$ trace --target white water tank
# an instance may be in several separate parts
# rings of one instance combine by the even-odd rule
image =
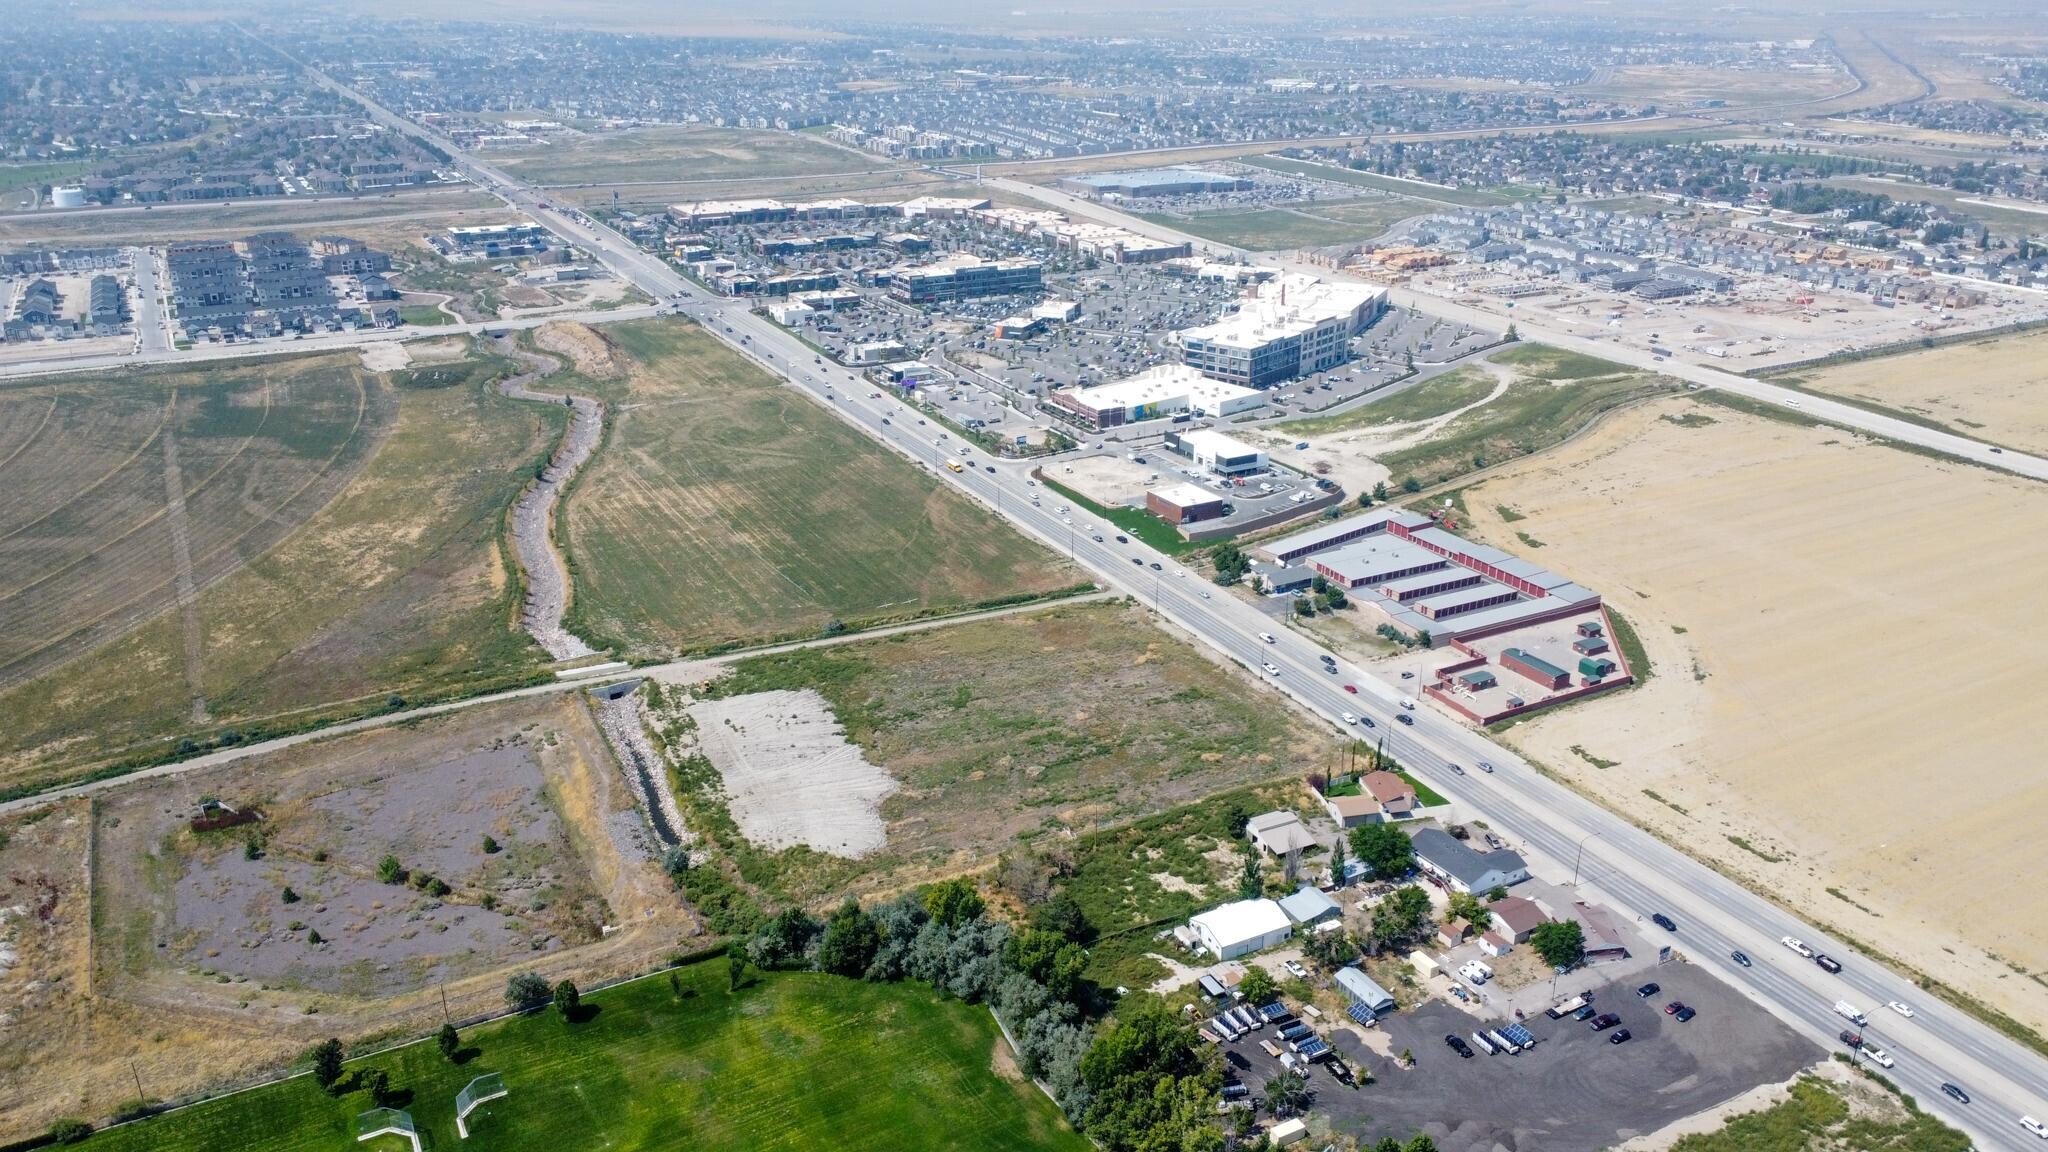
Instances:
[[[87,201],[84,189],[80,186],[54,186],[51,193],[52,206],[59,208],[77,208],[84,207]]]

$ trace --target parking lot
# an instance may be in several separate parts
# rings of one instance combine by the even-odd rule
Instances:
[[[1305,516],[1317,510],[1310,503],[1326,494],[1310,478],[1277,467],[1228,482],[1155,444],[1118,449],[1114,446],[1099,452],[1091,450],[1047,466],[1047,475],[1104,505],[1143,507],[1145,491],[1184,483],[1197,485],[1227,501],[1231,510],[1225,518],[1200,522],[1205,527],[1246,523],[1295,507]]]
[[[1608,1042],[1617,1030],[1595,1033],[1584,1023],[1536,1015],[1523,1022],[1539,1043],[1521,1054],[1461,1058],[1444,1043],[1447,1033],[1466,1038],[1480,1026],[1500,1024],[1433,999],[1383,1019],[1395,1057],[1406,1048],[1417,1057],[1413,1070],[1368,1050],[1353,1031],[1334,1031],[1329,1041],[1355,1067],[1369,1068],[1379,1083],[1353,1092],[1319,1069],[1311,1078],[1316,1110],[1329,1114],[1339,1129],[1369,1140],[1427,1132],[1445,1152],[1489,1152],[1502,1147],[1524,1152],[1599,1148],[1659,1128],[1764,1083],[1782,1081],[1826,1055],[1731,987],[1695,967],[1677,961],[1606,984],[1598,968],[1573,973],[1559,981],[1560,994],[1591,987],[1600,1011],[1617,1013],[1632,1039],[1619,1045]],[[1248,1084],[1260,1085],[1278,1066],[1253,1044],[1245,1056],[1252,1071],[1239,1073]],[[1662,1010],[1674,998],[1699,1012],[1682,1024]],[[1662,984],[1661,993],[1647,1000],[1636,997],[1634,986],[1650,979]]]

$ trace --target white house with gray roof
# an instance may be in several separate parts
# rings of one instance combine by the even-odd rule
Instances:
[[[1423,870],[1455,891],[1466,893],[1483,893],[1498,887],[1507,887],[1529,879],[1529,873],[1525,862],[1519,854],[1507,849],[1480,852],[1438,828],[1424,828],[1415,832],[1412,837],[1418,863]]]

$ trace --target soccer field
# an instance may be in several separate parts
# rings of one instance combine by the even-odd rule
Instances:
[[[736,996],[726,993],[726,964],[715,961],[676,970],[683,994],[678,1000],[662,975],[592,995],[584,1003],[596,1015],[570,1026],[551,1010],[464,1034],[464,1063],[449,1063],[430,1042],[348,1065],[348,1073],[382,1068],[402,1094],[427,1148],[473,1147],[497,1150],[670,1149],[712,1152],[729,1149],[1087,1149],[1046,1097],[1025,1080],[996,1073],[998,1032],[987,1010],[938,997],[921,984],[877,985],[817,974],[757,974]],[[334,1152],[405,1147],[395,1136],[356,1145],[355,1117],[372,1106],[363,1092],[332,1099],[307,1076],[94,1135],[85,1149],[166,1152]],[[471,1079],[489,1072],[502,1073],[510,1096],[484,1105],[469,1116],[470,1140],[460,1140],[454,1124],[454,1097]]]

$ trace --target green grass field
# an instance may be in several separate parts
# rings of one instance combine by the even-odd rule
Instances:
[[[639,181],[685,181],[779,177],[871,171],[900,168],[885,158],[862,155],[803,134],[700,127],[657,127],[571,138],[542,148],[492,151],[489,159],[524,178],[547,185]]]
[[[1142,218],[1214,241],[1256,251],[1274,251],[1368,240],[1384,232],[1391,223],[1425,212],[1429,206],[1412,201],[1389,198],[1332,204],[1310,204],[1291,207],[1178,215],[1162,213],[1140,214]]]
[[[1439,417],[1482,399],[1496,386],[1496,379],[1482,368],[1467,366],[1446,372],[1388,396],[1339,414],[1287,422],[1275,428],[1285,435],[1317,435],[1379,425],[1422,421]]]
[[[1604,413],[1647,396],[1674,391],[1676,382],[1597,359],[1539,345],[1519,345],[1495,354],[1492,361],[1516,368],[1517,379],[1500,398],[1453,419],[1426,442],[1390,452],[1378,458],[1397,479],[1415,478],[1428,487],[1446,482],[1475,470],[1555,446]]]
[[[516,627],[517,582],[498,548],[504,510],[561,433],[563,410],[504,399],[489,385],[502,365],[484,359],[379,377],[349,371],[353,357],[279,361],[207,375],[262,374],[295,400],[352,395],[360,382],[365,411],[381,412],[373,439],[356,450],[366,458],[338,489],[306,488],[312,508],[269,500],[286,474],[267,464],[217,481],[219,500],[194,500],[204,461],[226,458],[263,410],[233,398],[262,393],[220,385],[217,419],[240,437],[189,438],[180,444],[196,567],[210,540],[238,563],[197,594],[197,651],[190,646],[172,596],[162,593],[147,624],[0,693],[0,792],[111,769],[126,760],[163,758],[185,737],[204,742],[233,729],[239,740],[304,726],[319,718],[381,709],[393,693],[410,700],[525,681],[538,672],[546,658]],[[308,410],[293,421],[277,416],[276,438],[309,454],[332,453],[349,424],[324,425]],[[157,469],[129,486],[163,508],[162,454],[134,456]],[[167,543],[133,562],[160,583],[172,567]],[[192,720],[187,658],[194,657],[209,719]],[[77,525],[87,547],[120,535],[117,529],[96,521]],[[64,476],[61,462],[44,462],[26,476]],[[281,525],[256,514],[272,504],[291,513]],[[237,537],[229,528],[256,525]]]
[[[1054,1105],[1030,1083],[994,1071],[999,1033],[987,1010],[937,996],[922,984],[877,985],[817,974],[755,974],[737,995],[728,994],[724,962],[676,969],[684,996],[676,999],[665,976],[655,976],[586,997],[596,1016],[572,1026],[550,1011],[472,1030],[462,1037],[473,1053],[461,1066],[443,1059],[430,1042],[350,1064],[349,1070],[386,1070],[429,1148],[548,1152],[596,1148],[721,1150],[900,1149],[1088,1149],[1088,1143],[1066,1126]],[[81,1147],[98,1152],[147,1149],[151,1152],[343,1152],[356,1147],[354,1117],[372,1106],[363,1092],[333,1100],[305,1076],[95,1135]],[[486,1072],[501,1073],[510,1094],[471,1113],[469,1141],[457,1137],[453,1098],[472,1078]],[[389,1137],[359,1147],[381,1150],[405,1146]]]
[[[1387,192],[1420,200],[1463,206],[1480,207],[1505,205],[1534,194],[1532,190],[1519,197],[1508,192],[1471,188],[1452,189],[1322,164],[1313,164],[1275,156],[1246,157],[1245,163],[1290,175],[1303,176]],[[1427,204],[1420,206],[1422,211],[1430,210]]]
[[[633,363],[629,380],[602,386],[618,401],[605,448],[576,487],[567,507],[566,535],[577,587],[570,624],[578,633],[636,655],[664,654],[819,633],[834,619],[853,627],[1046,593],[1076,585],[1080,574],[998,520],[687,323],[666,320],[624,323],[605,329]]]

